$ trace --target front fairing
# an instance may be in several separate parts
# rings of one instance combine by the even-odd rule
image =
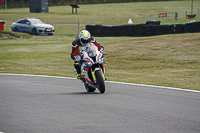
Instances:
[[[96,47],[93,43],[89,43],[85,45],[80,52],[81,52],[82,56],[83,54],[82,62],[86,64],[86,67],[90,67],[95,64],[102,64],[103,62],[103,55],[99,50],[98,52],[98,47]]]

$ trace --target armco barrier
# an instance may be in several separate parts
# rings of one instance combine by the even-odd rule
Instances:
[[[102,25],[86,25],[86,30],[87,30],[94,36],[104,37],[117,36],[131,36],[136,37],[151,36],[169,34],[187,33],[191,33],[200,32],[200,22],[195,22],[191,23],[183,24],[165,25],[148,25],[150,24],[129,25],[110,26]]]

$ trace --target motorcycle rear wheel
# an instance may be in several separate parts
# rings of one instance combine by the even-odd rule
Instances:
[[[90,87],[88,84],[84,83],[86,91],[89,92],[93,92],[97,89],[96,88]]]
[[[104,93],[105,91],[105,85],[104,80],[102,74],[100,70],[97,70],[96,73],[96,78],[98,89],[100,93]]]

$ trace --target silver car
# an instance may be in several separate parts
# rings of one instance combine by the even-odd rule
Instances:
[[[35,35],[41,34],[45,34],[52,35],[54,34],[55,29],[52,25],[43,23],[41,20],[34,18],[24,18],[26,19],[22,19],[17,21],[12,24],[11,29],[12,31],[19,32],[23,32]]]

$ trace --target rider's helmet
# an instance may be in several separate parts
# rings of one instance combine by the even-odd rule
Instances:
[[[91,33],[90,35],[89,31],[85,30],[82,30],[80,33],[79,38],[80,36],[80,41],[82,45],[89,43],[91,40]]]

